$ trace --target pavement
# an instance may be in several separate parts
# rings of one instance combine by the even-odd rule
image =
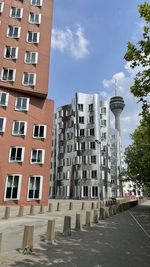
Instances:
[[[27,267],[34,266],[32,267],[48,266],[57,267],[55,266],[68,267],[142,267],[150,267],[150,200],[144,203],[131,209],[108,218],[104,221],[99,221],[99,224],[94,224],[90,227],[85,226],[82,232],[73,230],[71,236],[63,236],[62,231],[63,219],[65,214],[72,216],[72,228],[74,228],[75,216],[75,212],[66,210],[62,212],[52,212],[51,216],[47,214],[35,214],[32,219],[28,214],[23,218],[19,219],[13,218],[6,222],[9,225],[3,227],[3,231],[10,229],[7,238],[7,246],[2,252],[0,258],[0,267],[11,267],[9,266]],[[23,225],[29,223],[36,223],[36,236],[34,244],[34,252],[30,255],[23,255],[13,248],[19,248],[21,237],[18,243],[14,240],[18,240],[22,235],[21,228],[22,230]],[[46,242],[44,238],[46,224],[48,217],[56,218],[57,231],[55,243],[53,245]],[[82,211],[84,221],[85,218],[85,211]],[[2,229],[0,224],[0,233]],[[18,222],[16,227],[16,221]]]

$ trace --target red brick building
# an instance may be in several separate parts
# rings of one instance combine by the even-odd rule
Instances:
[[[10,205],[15,204],[23,205],[38,204],[47,204],[48,200],[48,194],[50,171],[51,139],[53,116],[53,100],[47,100],[50,50],[52,21],[53,0],[0,0],[0,204]]]

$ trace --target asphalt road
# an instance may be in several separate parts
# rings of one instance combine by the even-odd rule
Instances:
[[[0,258],[1,262],[0,267],[6,266],[31,267],[50,266],[54,267],[58,266],[65,267],[150,267],[150,201],[142,205],[108,218],[104,221],[101,221],[97,224],[91,226],[93,227],[84,227],[83,232],[72,231],[72,235],[68,237],[64,237],[61,233],[57,234],[56,243],[53,245],[48,244],[42,240],[38,246],[34,251],[32,255],[23,255],[16,252],[8,253]],[[6,256],[8,258],[6,264]]]

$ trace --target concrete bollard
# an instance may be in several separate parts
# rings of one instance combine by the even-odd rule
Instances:
[[[86,211],[86,225],[89,225],[90,227],[91,223],[91,213],[92,215],[91,211]]]
[[[115,205],[113,205],[113,214],[116,215],[117,213],[117,206]]]
[[[98,223],[98,210],[94,210],[93,213],[93,223]]]
[[[66,235],[71,235],[71,216],[65,216],[64,219],[63,234]]]
[[[69,210],[72,210],[73,208],[73,203],[71,201],[69,204]]]
[[[105,217],[108,218],[110,216],[109,211],[109,207],[105,207]]]
[[[99,213],[99,220],[104,220],[105,218],[105,208],[103,207],[104,208],[100,208]]]
[[[53,208],[53,207],[52,203],[49,203],[48,210],[48,212],[52,212]]]
[[[57,211],[61,211],[61,203],[58,202],[57,205]]]
[[[30,207],[30,211],[29,215],[34,215],[35,214],[34,211],[34,205],[31,205]]]
[[[82,214],[76,214],[76,222],[75,229],[78,230],[82,231]]]
[[[10,217],[10,207],[6,207],[5,210],[4,216],[3,219],[9,219]]]
[[[2,233],[0,233],[0,254],[2,250]]]
[[[24,226],[24,231],[22,244],[22,248],[23,250],[27,249],[25,250],[30,251],[32,252],[33,246],[33,240],[34,226],[32,225],[29,226],[27,225]]]
[[[55,239],[55,220],[48,220],[47,228],[47,232],[46,237],[47,235],[47,240],[53,242]]]
[[[110,206],[109,209],[109,215],[112,216],[113,214],[113,206]]]
[[[100,209],[100,202],[97,202],[97,204],[96,208],[99,209]]]
[[[38,213],[43,214],[44,212],[44,206],[42,205],[40,205],[40,212]]]
[[[20,206],[19,209],[18,213],[18,217],[23,217],[24,215],[24,206]]]
[[[86,203],[82,202],[82,206],[81,209],[84,210],[85,208],[85,204]]]
[[[93,201],[91,204],[91,209],[93,210],[95,207],[95,203]]]

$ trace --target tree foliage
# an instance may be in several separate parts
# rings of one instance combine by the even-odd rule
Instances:
[[[124,57],[126,61],[129,61],[130,63],[131,68],[135,69],[133,68],[139,67],[140,71],[136,74],[134,81],[134,83],[131,87],[131,91],[135,97],[139,97],[141,102],[142,102],[142,109],[143,109],[142,113],[145,117],[149,111],[150,106],[148,100],[147,96],[148,97],[150,93],[150,26],[149,28],[150,20],[150,5],[146,2],[142,3],[144,4],[139,5],[138,10],[139,8],[140,17],[144,19],[145,21],[145,25],[143,31],[143,39],[139,41],[135,44],[128,42],[127,51]]]
[[[135,184],[140,185],[145,185],[146,187],[150,187],[150,123],[147,119],[143,118],[140,124],[140,125],[134,132],[131,136],[133,143],[126,148],[125,153],[125,162],[127,165],[127,167],[125,171],[125,176],[128,180],[132,180]]]

